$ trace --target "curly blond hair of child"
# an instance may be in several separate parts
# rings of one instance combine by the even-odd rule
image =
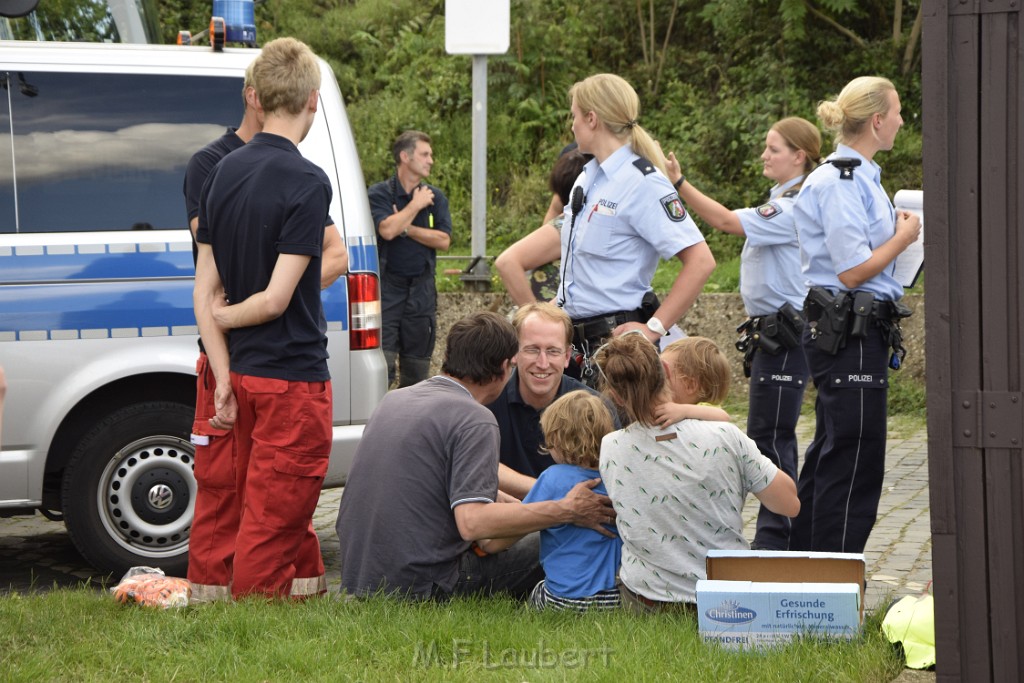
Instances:
[[[594,469],[598,467],[602,437],[615,430],[611,413],[603,399],[585,390],[577,390],[562,396],[545,409],[541,416],[541,425],[545,440],[545,451],[551,453],[556,462]]]
[[[682,376],[694,379],[700,392],[697,401],[718,405],[724,401],[729,392],[731,373],[728,359],[714,341],[703,337],[694,336],[678,340],[668,345],[662,353],[663,360],[671,366],[675,372]]]

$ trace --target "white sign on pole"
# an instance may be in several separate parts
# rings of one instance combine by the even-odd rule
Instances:
[[[504,54],[508,51],[510,43],[510,0],[445,0],[445,31],[446,51],[450,54],[477,55]]]
[[[490,285],[489,265],[486,259],[486,209],[487,193],[486,170],[487,126],[487,55],[507,53],[510,42],[510,0],[446,0],[446,51],[450,54],[472,55],[472,84],[473,96],[472,119],[472,177],[471,240],[472,258],[471,264],[461,277],[468,288],[487,291]]]

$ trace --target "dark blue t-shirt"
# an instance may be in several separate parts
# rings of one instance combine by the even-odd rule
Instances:
[[[244,145],[243,141],[236,133],[235,128],[228,128],[222,136],[209,143],[193,155],[187,165],[183,185],[188,222],[197,217],[199,213],[200,198],[202,189],[209,175],[218,162],[231,152]],[[194,237],[192,241],[193,262],[197,262],[198,248]],[[201,338],[198,342],[201,353],[205,351]]]
[[[217,268],[230,301],[237,303],[266,288],[280,253],[306,255],[312,257],[283,315],[263,324],[230,330],[228,341],[232,371],[248,375],[296,381],[327,381],[330,377],[327,367],[326,326],[320,295],[320,279],[324,226],[332,194],[329,179],[319,167],[302,157],[295,145],[284,137],[260,132],[247,144],[228,155],[215,167],[202,191],[196,240],[211,245]]]
[[[367,190],[372,216],[377,233],[382,275],[384,272],[403,277],[416,277],[427,271],[434,273],[436,261],[436,251],[412,239],[400,236],[388,241],[380,237],[379,226],[381,222],[407,206],[411,200],[411,194],[405,192],[395,175],[388,180],[374,184]],[[412,221],[412,225],[423,228],[432,228],[451,234],[452,226],[447,197],[439,188],[428,185],[434,194],[434,204],[421,210]]]
[[[202,188],[209,175],[218,162],[231,152],[241,147],[246,143],[236,134],[235,128],[228,128],[222,136],[209,143],[193,155],[187,165],[183,185],[188,221],[198,216]]]
[[[497,421],[501,438],[499,457],[500,462],[515,471],[535,478],[554,463],[550,455],[538,451],[544,443],[543,433],[540,424],[541,413],[525,402],[520,393],[518,383],[518,369],[512,374],[500,396],[486,407],[494,414]],[[582,383],[564,374],[555,398],[576,390],[584,390],[596,395],[600,395]],[[612,415],[618,429],[618,421],[613,410]]]

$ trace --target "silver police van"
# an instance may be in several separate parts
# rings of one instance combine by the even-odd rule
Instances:
[[[41,513],[64,522],[78,550],[96,567],[113,573],[141,563],[184,576],[195,492],[191,438],[198,334],[192,309],[194,267],[182,189],[185,166],[193,153],[242,120],[242,75],[258,50],[196,47],[3,41],[0,51],[0,92],[6,101],[0,108],[0,360],[8,385],[0,447],[0,516]],[[330,211],[348,249],[351,272],[323,292],[334,395],[333,452],[325,486],[341,486],[367,419],[386,390],[386,372],[380,346],[380,308],[376,243],[362,173],[341,95],[329,66],[323,62],[319,114],[300,151],[326,171],[335,189]]]

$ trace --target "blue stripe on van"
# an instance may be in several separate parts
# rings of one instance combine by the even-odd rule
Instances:
[[[12,255],[0,256],[0,280],[3,284],[14,283],[30,283],[90,280],[178,277],[190,278],[194,276],[194,267],[190,248],[169,250],[169,243],[145,244],[77,245],[38,247],[15,247]]]
[[[21,339],[42,339],[113,336],[196,334],[192,300],[194,270],[190,248],[181,249],[182,243],[158,243],[32,247],[16,247],[12,250],[0,250],[0,332],[13,332]],[[323,292],[324,313],[330,329],[348,330],[347,288],[338,284]],[[351,271],[378,271],[376,245],[373,239],[358,238],[348,245]]]
[[[195,334],[195,321],[192,304],[192,279],[159,279],[91,283],[0,286],[0,331],[24,333],[31,332],[47,332],[47,338],[77,337],[88,331],[88,335],[108,336],[141,334],[142,328],[157,328],[146,330],[147,335],[166,336],[172,333],[171,327],[192,327],[181,334]]]
[[[379,270],[378,251],[376,242],[373,237],[356,237],[350,238],[347,242],[347,248],[349,257],[350,271],[369,271],[379,276]]]

